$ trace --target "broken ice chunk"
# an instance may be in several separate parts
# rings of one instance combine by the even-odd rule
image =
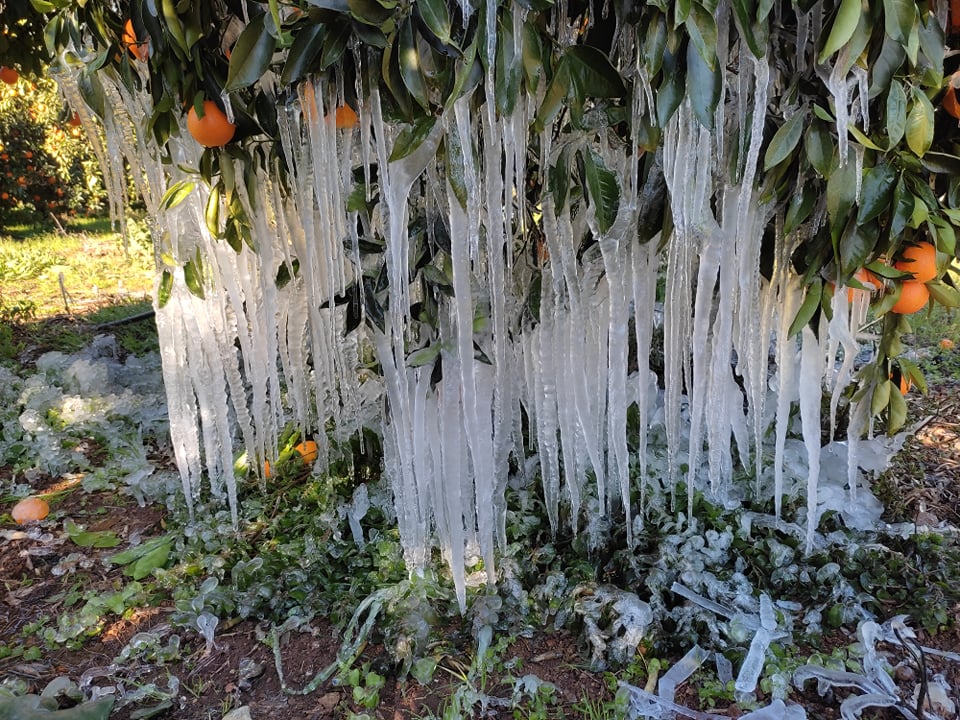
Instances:
[[[682,659],[675,664],[660,678],[658,686],[658,694],[660,698],[670,702],[674,701],[676,687],[686,681],[702,664],[708,658],[710,653],[696,645],[686,653]]]
[[[793,704],[788,706],[780,699],[776,699],[769,705],[742,716],[739,720],[806,720],[807,716],[804,708],[799,705]]]

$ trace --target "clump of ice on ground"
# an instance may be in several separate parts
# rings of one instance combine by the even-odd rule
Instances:
[[[170,469],[160,469],[148,460],[148,442],[160,446],[169,443],[166,404],[159,355],[153,354],[120,358],[113,336],[99,336],[87,348],[72,354],[49,352],[37,359],[35,372],[22,377],[5,368],[0,368],[0,452],[26,480],[38,471],[55,476],[67,473],[81,473],[86,486],[113,484],[126,488],[141,504],[149,499],[165,499],[172,490]],[[103,457],[103,465],[92,463],[85,453],[92,451]]]

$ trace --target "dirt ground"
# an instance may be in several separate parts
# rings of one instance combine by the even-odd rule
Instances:
[[[164,690],[173,675],[180,681],[176,698],[164,705],[155,698],[116,709],[110,717],[125,720],[148,717],[149,707],[156,710],[155,716],[187,720],[220,720],[230,709],[248,707],[252,718],[283,718],[301,720],[347,717],[351,711],[386,720],[438,716],[465,673],[469,658],[442,656],[432,683],[425,687],[413,680],[401,682],[389,676],[390,664],[382,647],[366,646],[361,659],[388,677],[375,710],[365,710],[354,702],[350,689],[329,680],[307,696],[282,693],[270,648],[262,640],[266,628],[250,620],[218,628],[215,648],[209,653],[197,634],[178,631],[184,640],[179,659],[162,665],[125,666],[122,670],[97,676],[95,668],[108,668],[135,633],[163,629],[173,608],[162,605],[111,616],[101,632],[78,648],[0,659],[0,684],[17,682],[36,694],[59,675],[79,682],[86,672],[95,686],[123,686],[125,693],[152,683]],[[926,397],[911,394],[912,413],[918,420],[912,436],[877,489],[887,504],[889,519],[960,525],[960,382],[934,386]],[[21,529],[8,524],[0,527],[0,644],[15,646],[24,628],[64,610],[74,579],[71,573],[54,574],[67,550],[61,535],[46,528]],[[609,700],[614,696],[607,677],[589,671],[587,657],[579,638],[570,632],[543,632],[532,639],[516,641],[503,655],[518,660],[514,675],[532,674],[555,685],[564,712],[554,708],[547,717],[590,717],[571,708],[582,699]],[[87,493],[64,486],[62,477],[36,479],[37,492],[63,490],[56,509],[93,531],[110,530],[123,540],[136,533],[145,539],[164,532],[164,511],[155,507],[139,508],[131,498],[108,492]],[[288,685],[298,689],[334,660],[341,641],[332,625],[314,620],[310,632],[291,633],[283,640],[282,653]],[[125,582],[120,569],[100,561],[115,549],[85,549],[87,586],[115,590]],[[819,698],[812,683],[795,698],[805,704],[810,718],[838,718],[837,703]],[[921,639],[922,644],[952,652],[960,652],[960,622],[950,631]],[[943,673],[956,694],[960,689],[960,663],[927,658],[930,669]],[[486,678],[485,690],[492,696],[509,698],[511,691],[501,671]],[[690,684],[679,690],[677,700],[695,707],[698,702],[697,689]],[[529,717],[492,706],[478,717],[500,718]],[[739,717],[742,711],[736,705],[710,710],[720,716]],[[830,651],[829,644],[848,645],[853,637],[830,638],[820,650]],[[900,717],[889,710],[864,717]],[[9,468],[0,468],[0,479],[9,474]],[[960,617],[960,608],[952,608],[953,617]],[[91,459],[98,448],[90,443]]]

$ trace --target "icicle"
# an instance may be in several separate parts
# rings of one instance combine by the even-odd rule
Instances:
[[[805,551],[808,556],[812,551],[818,520],[818,485],[821,449],[820,430],[820,386],[824,368],[823,354],[819,341],[810,326],[804,326],[802,333],[799,386],[806,390],[800,393],[800,406],[802,433],[808,461],[807,492],[807,519]]]

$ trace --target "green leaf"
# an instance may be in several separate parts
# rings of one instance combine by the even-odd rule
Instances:
[[[260,15],[252,20],[242,31],[231,53],[227,78],[225,85],[226,91],[234,91],[251,85],[260,79],[269,66],[276,47],[276,38],[265,29],[264,16]]]
[[[905,46],[917,16],[916,3],[912,0],[883,0],[885,31],[887,36]]]
[[[789,235],[795,231],[810,215],[818,197],[817,189],[813,183],[808,182],[801,185],[792,197],[785,216],[784,225],[784,234]]]
[[[376,0],[348,0],[348,3],[352,17],[361,23],[377,27],[383,27],[392,16],[394,11],[395,3],[383,2],[379,2]]]
[[[115,547],[121,543],[121,539],[114,533],[110,531],[87,531],[78,525],[71,519],[67,519],[64,524],[65,531],[70,540],[75,544],[81,547],[104,548],[110,548]]]
[[[190,260],[185,263],[183,267],[186,285],[189,291],[198,298],[204,299],[205,295],[203,285],[203,269],[201,263]]]
[[[884,211],[890,208],[894,188],[898,179],[897,173],[891,165],[881,161],[878,165],[866,171],[863,178],[857,220],[857,224],[861,225],[877,217]]]
[[[870,76],[869,97],[872,99],[880,95],[888,89],[894,76],[899,70],[906,56],[906,51],[902,45],[889,37],[885,37],[878,56],[871,69]]]
[[[557,160],[555,165],[549,167],[548,172],[548,184],[550,192],[553,196],[556,212],[561,215],[565,207],[571,178],[569,163],[569,147],[564,147],[557,155]]]
[[[660,70],[662,66],[667,42],[667,28],[666,19],[663,14],[658,12],[650,21],[644,30],[642,26],[638,25],[638,34],[643,33],[640,39],[642,44],[641,57],[649,77],[655,76]]]
[[[866,148],[880,152],[885,150],[879,146],[868,136],[853,123],[849,123],[847,128],[850,134],[852,134],[859,144]]]
[[[766,54],[766,34],[761,35],[767,25],[756,25],[754,21],[755,15],[755,6],[752,0],[732,0],[735,21],[740,34],[746,43],[752,54],[757,58],[762,57]]]
[[[819,123],[813,123],[807,130],[804,145],[807,157],[810,163],[820,176],[827,178],[830,174],[834,150],[834,145],[829,132]]]
[[[851,273],[862,266],[873,250],[876,238],[876,232],[867,232],[866,229],[854,222],[849,222],[846,227],[840,239],[839,246],[841,271],[845,273]]]
[[[351,25],[347,23],[332,23],[328,27],[323,43],[323,47],[320,57],[319,70],[324,72],[341,61],[352,35],[351,30]]]
[[[280,265],[275,280],[275,284],[278,290],[282,290],[292,279],[296,277],[299,271],[300,264],[298,259],[294,258],[289,265],[285,262]]]
[[[451,21],[445,0],[416,0],[415,9],[419,14],[424,23],[431,33],[442,43],[446,45],[452,45],[451,32]]]
[[[918,157],[922,157],[932,145],[934,129],[934,110],[931,103],[927,97],[921,90],[913,88],[913,103],[908,115],[905,130],[907,143],[910,148]]]
[[[468,196],[468,189],[466,185],[466,171],[465,160],[458,132],[452,132],[445,135],[443,146],[446,152],[446,159],[447,179],[461,207],[466,208]]]
[[[792,337],[802,330],[810,321],[814,316],[820,306],[823,293],[823,284],[821,279],[817,276],[807,288],[804,299],[788,331],[788,336]]]
[[[808,114],[804,107],[797,111],[777,130],[770,143],[765,154],[764,163],[764,170],[767,171],[779,164],[792,154],[801,137]]]
[[[161,275],[161,279],[158,288],[158,295],[157,302],[159,308],[163,308],[169,300],[171,295],[173,280],[173,275],[169,270],[164,269]]]
[[[922,20],[919,26],[919,40],[921,48],[930,65],[939,75],[935,84],[939,85],[942,81],[942,71],[944,62],[946,43],[943,30],[933,13],[927,13],[926,17]],[[955,17],[952,22],[957,22]]]
[[[714,113],[720,98],[722,86],[722,75],[719,67],[715,66],[713,70],[708,67],[694,47],[692,42],[687,45],[687,95],[698,120],[706,129],[714,129]]]
[[[412,20],[408,18],[400,27],[397,39],[398,62],[401,76],[406,87],[412,98],[425,110],[430,110],[429,90],[420,65],[420,52],[414,36]]]
[[[560,59],[540,106],[537,111],[534,123],[535,132],[542,132],[548,123],[552,122],[561,109],[565,104],[571,89],[572,83],[568,69],[569,63],[566,56]]]
[[[657,91],[656,104],[657,121],[660,128],[665,128],[670,119],[681,103],[684,96],[684,77],[681,69],[677,68],[666,75]]]
[[[937,281],[933,281],[926,284],[931,296],[940,304],[948,308],[956,308],[960,307],[960,292],[956,289],[942,282]]]
[[[160,206],[163,209],[171,209],[183,202],[196,187],[196,183],[191,181],[184,180],[176,183],[167,190],[161,199]]]
[[[521,58],[515,52],[514,36],[512,23],[498,19],[498,38],[496,55],[495,78],[495,98],[498,111],[501,115],[510,115],[513,111],[519,95],[522,76]]]
[[[938,251],[954,258],[956,251],[956,233],[952,224],[947,222],[937,215],[931,215],[928,221],[936,227],[936,246]]]
[[[892,80],[887,97],[886,108],[886,129],[890,147],[897,145],[903,137],[905,132],[907,115],[907,99],[902,84],[897,80]]]
[[[834,170],[827,181],[827,195],[826,199],[828,215],[830,220],[831,235],[835,240],[839,238],[839,234],[845,226],[847,221],[847,216],[855,201],[857,188],[857,166],[849,157],[845,165]]]
[[[892,435],[899,431],[905,423],[907,415],[907,408],[905,400],[899,389],[895,387],[890,390],[889,400],[887,426],[887,434]]]
[[[313,24],[303,28],[296,34],[281,73],[280,80],[281,85],[289,85],[296,82],[304,76],[324,46],[325,24]]]
[[[212,187],[206,203],[204,217],[206,226],[209,233],[214,237],[218,237],[220,233],[220,226],[221,192],[222,186],[219,182]]]
[[[903,231],[908,223],[914,208],[914,203],[912,194],[907,191],[904,181],[901,179],[895,186],[893,197],[893,215],[890,227],[891,235],[895,237],[899,236]]]
[[[861,0],[841,0],[841,3],[824,46],[818,57],[818,63],[822,64],[849,41],[853,35],[860,20],[862,9]]]
[[[149,575],[155,570],[164,567],[168,561],[171,549],[171,545],[169,541],[158,546],[138,559],[133,565],[125,570],[124,573],[130,576],[135,580],[139,580]]]
[[[389,161],[394,162],[410,155],[425,141],[435,126],[437,118],[431,115],[419,118],[413,125],[406,125],[397,137],[390,156]]]
[[[421,367],[433,363],[440,354],[442,347],[441,342],[434,342],[409,354],[406,360],[406,366],[409,368]]]
[[[891,392],[893,389],[893,383],[887,379],[883,379],[875,386],[871,401],[871,414],[874,416],[879,415],[889,404]]]
[[[564,57],[569,58],[568,69],[572,81],[582,96],[600,98],[619,98],[625,95],[626,88],[619,73],[604,53],[593,47],[585,45],[572,45],[566,51]]]
[[[703,62],[712,73],[716,65],[717,27],[715,18],[707,9],[697,2],[693,2],[690,14],[685,23],[691,42],[695,47]]]
[[[116,565],[127,565],[139,559],[148,554],[157,548],[164,545],[170,545],[171,540],[166,534],[146,541],[139,545],[133,546],[124,551],[113,555],[107,558],[107,562]]]
[[[616,219],[620,202],[620,189],[615,173],[607,169],[603,163],[602,158],[590,148],[586,153],[582,154],[586,179],[586,185],[590,201],[593,206],[600,233],[604,234],[609,231]]]

